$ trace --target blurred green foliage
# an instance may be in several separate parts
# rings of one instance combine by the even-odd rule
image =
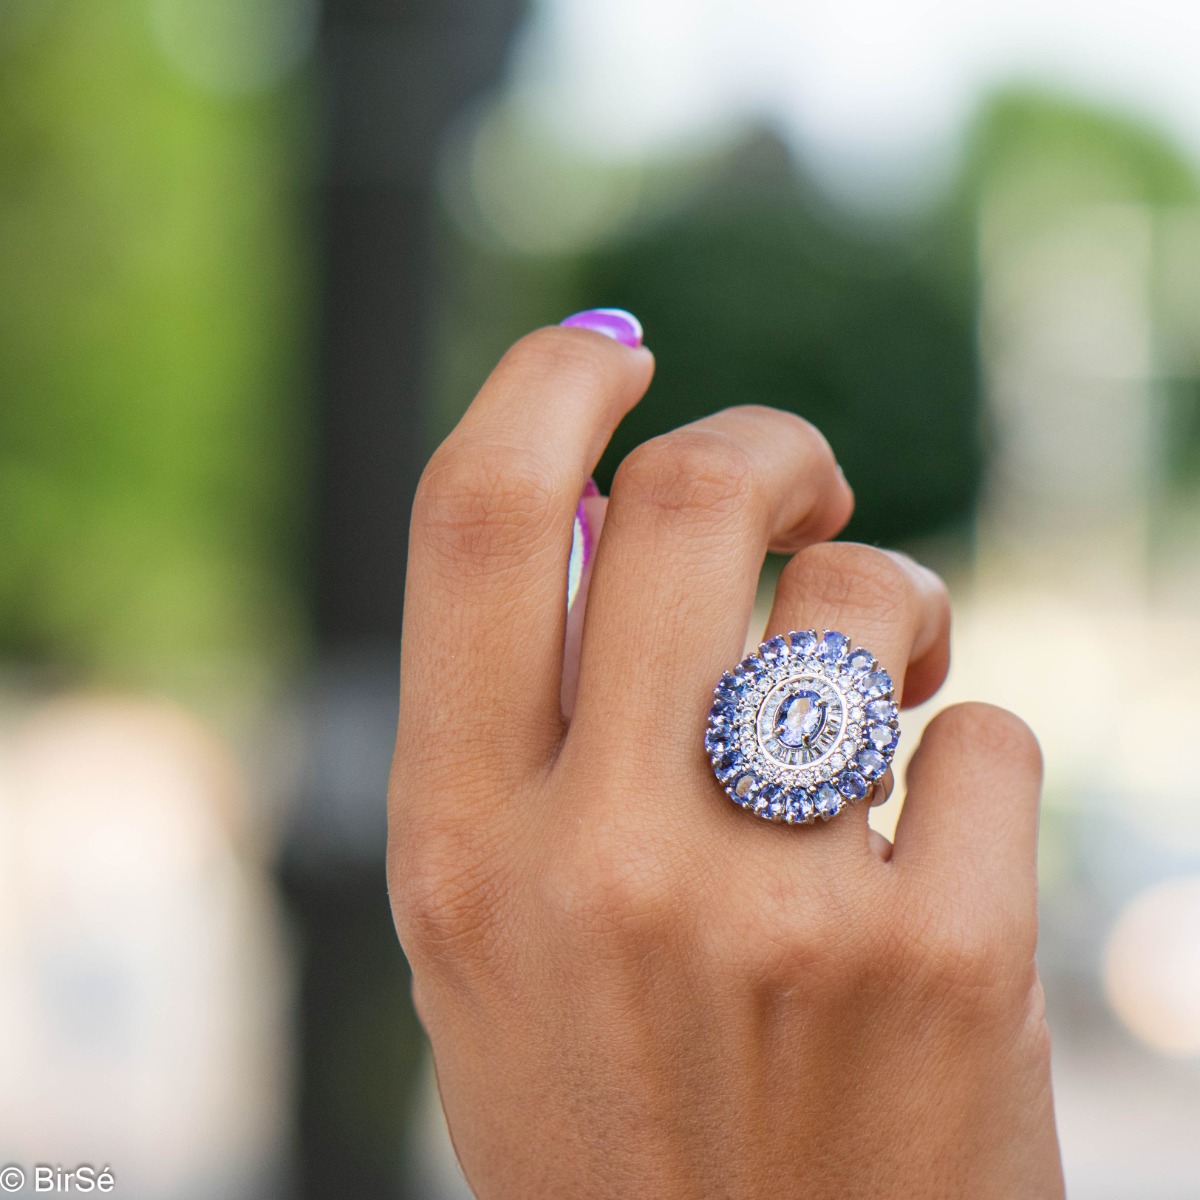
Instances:
[[[605,304],[629,308],[641,318],[659,366],[649,397],[621,425],[596,474],[606,488],[620,459],[638,442],[730,404],[765,404],[798,412],[825,432],[857,493],[857,510],[845,537],[892,544],[946,530],[968,531],[984,472],[989,437],[977,345],[978,239],[982,212],[1015,232],[1072,220],[1082,208],[1113,203],[1139,205],[1151,216],[1196,207],[1197,189],[1194,168],[1168,139],[1141,121],[1042,90],[1016,88],[997,92],[982,105],[968,133],[952,183],[923,213],[893,222],[856,212],[825,197],[771,132],[758,129],[701,162],[645,164],[635,215],[618,219],[610,236],[575,252],[532,254],[511,244],[479,214],[463,222],[471,197],[452,193],[443,238],[449,268],[443,302],[443,341],[433,433],[444,436],[501,350],[524,330],[578,309]],[[1175,479],[1196,474],[1200,455],[1197,371],[1178,353],[1158,356],[1158,391],[1167,412],[1170,469]],[[480,137],[503,127],[506,143],[467,150],[470,168],[446,174],[453,183],[511,158],[513,134],[504,119],[481,122]],[[1161,326],[1194,343],[1195,324],[1180,323],[1178,299],[1158,286],[1168,264],[1158,263],[1147,282]],[[574,164],[581,202],[597,189],[594,163]],[[559,181],[542,191],[557,203],[570,194]],[[503,179],[492,189],[506,198],[522,184]],[[523,234],[536,227],[536,214],[525,212],[518,226]]]
[[[286,580],[296,518],[297,449],[303,426],[297,407],[296,341],[309,279],[293,201],[306,117],[302,85],[233,97],[212,93],[187,78],[163,55],[145,0],[68,0],[36,4],[0,4],[0,555],[0,654],[9,659],[53,662],[82,677],[174,684],[203,668],[241,678],[286,650],[298,627]]]
[[[1004,186],[1007,200],[1024,219],[1045,222],[1078,205],[1105,202],[1145,203],[1155,205],[1194,203],[1198,197],[1195,167],[1167,137],[1139,118],[1043,89],[1005,89],[985,100],[969,132],[954,196],[959,215],[971,221],[991,191]]]
[[[659,365],[651,399],[631,412],[603,459],[598,477],[606,484],[620,459],[638,442],[730,404],[762,404],[797,412],[824,432],[857,494],[857,508],[846,537],[891,543],[940,529],[971,513],[982,467],[972,308],[940,285],[941,258],[937,241],[919,230],[878,228],[829,208],[773,140],[764,136],[740,145],[688,210],[652,225],[607,254],[591,257],[581,272],[578,299],[616,297],[644,320]]]
[[[1200,488],[1200,178],[1193,162],[1159,130],[1129,114],[1100,108],[1070,96],[1039,90],[1015,89],[998,92],[983,105],[969,133],[960,174],[945,209],[950,225],[976,228],[986,212],[996,237],[1013,237],[1067,226],[1081,211],[1102,205],[1130,206],[1145,215],[1152,231],[1148,277],[1142,280],[1154,328],[1154,389],[1161,416],[1161,499],[1167,504]]]
[[[649,397],[622,423],[596,473],[606,489],[619,460],[638,442],[731,404],[763,404],[798,412],[826,433],[856,492],[859,507],[846,535],[869,541],[899,541],[961,522],[972,510],[982,468],[972,295],[951,286],[947,258],[969,256],[969,232],[961,228],[889,227],[836,208],[819,194],[776,138],[760,130],[691,172],[680,187],[677,167],[651,169],[641,215],[619,237],[579,255],[528,258],[448,232],[457,271],[449,291],[442,416],[437,431],[443,433],[471,391],[468,370],[480,378],[506,341],[526,328],[596,304],[620,305],[639,315],[659,366]]]

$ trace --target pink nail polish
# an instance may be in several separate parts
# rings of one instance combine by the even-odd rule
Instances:
[[[636,317],[624,310],[616,308],[595,308],[576,313],[564,319],[560,324],[565,327],[583,328],[599,333],[632,348],[642,345],[643,335],[642,326]]]

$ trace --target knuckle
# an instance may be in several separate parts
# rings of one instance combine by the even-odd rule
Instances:
[[[1044,989],[1035,969],[1031,974],[1027,1001],[1022,1014],[1022,1031],[1025,1038],[1025,1050],[1030,1060],[1038,1065],[1048,1074],[1051,1065],[1052,1047],[1050,1031],[1047,1019],[1047,1007]]]
[[[645,843],[626,834],[593,827],[576,853],[557,856],[555,868],[546,873],[547,901],[556,922],[573,937],[580,935],[608,940],[641,949],[649,942],[659,939],[675,920],[681,901],[663,857],[647,850]]]
[[[923,734],[922,745],[932,753],[941,751],[953,754],[978,753],[981,748],[986,748],[989,754],[1014,767],[1040,778],[1043,768],[1041,749],[1036,736],[1023,720],[1007,710],[981,702],[967,702],[951,706],[934,717]]]
[[[923,581],[923,585],[934,603],[948,610],[950,606],[950,594],[947,584],[937,572],[903,552],[892,550],[884,551],[895,563]]]
[[[763,924],[742,941],[741,956],[752,956],[748,966],[764,991],[775,994],[814,996],[818,994],[835,1000],[848,989],[847,979],[854,974],[855,946],[852,930],[821,919],[810,920],[800,923],[794,920]]]
[[[734,439],[714,430],[695,426],[657,437],[638,446],[623,461],[614,480],[613,497],[673,518],[731,519],[744,509],[754,483],[754,465],[749,452]]]
[[[530,332],[519,339],[502,356],[498,370],[502,376],[513,375],[525,387],[530,380],[552,380],[559,385],[575,383],[590,385],[607,370],[613,360],[611,342],[576,329],[548,326]]]
[[[976,913],[961,905],[950,912],[922,913],[896,942],[909,978],[913,980],[925,997],[942,1011],[963,1011],[978,1014],[1010,1012],[1015,988],[1029,988],[1037,921],[1015,921],[1008,915]]]
[[[811,463],[822,461],[830,467],[836,466],[836,457],[830,444],[820,429],[803,417],[793,411],[755,403],[729,406],[723,410],[721,415],[727,414],[735,418],[759,422],[769,426],[781,436],[787,436],[789,440],[802,446],[807,460]]]
[[[444,833],[432,836],[427,834],[417,843],[392,838],[388,859],[388,888],[398,934],[408,956],[445,967],[465,956],[475,956],[487,943],[501,889],[495,868],[462,837]]]
[[[790,425],[792,438],[802,445],[806,463],[811,467],[825,467],[836,469],[837,459],[831,445],[821,430],[809,421],[794,412],[757,404],[747,404],[733,407],[725,411],[738,414],[745,414],[751,418],[773,425],[783,436],[787,431],[782,427]]]
[[[562,490],[553,468],[535,455],[494,444],[458,444],[453,439],[436,452],[420,479],[413,508],[413,535],[435,551],[455,560],[465,557],[506,560],[526,554],[529,542],[548,529],[557,517]]]
[[[1004,958],[999,944],[965,922],[957,922],[926,942],[924,959],[925,975],[934,982],[942,995],[972,1000],[985,997],[1002,982]]]
[[[804,550],[790,561],[784,572],[785,587],[806,598],[806,603],[816,603],[837,611],[870,612],[875,620],[907,621],[916,607],[913,579],[907,569],[891,555],[877,548],[853,543],[823,543]]]
[[[792,411],[758,403],[747,403],[730,406],[720,411],[733,417],[769,423],[775,425],[782,423],[790,424],[804,435],[813,437],[816,443],[827,445],[823,436],[817,428],[808,421]]]
[[[769,897],[756,890],[720,906],[726,920],[716,927],[721,941],[716,951],[719,957],[756,982],[765,994],[816,997],[837,1001],[853,988],[874,957],[874,945],[869,926],[862,921],[859,903],[846,903],[843,892],[800,888],[794,880],[769,885]],[[862,890],[855,892],[861,901]],[[867,887],[866,879],[857,881]]]

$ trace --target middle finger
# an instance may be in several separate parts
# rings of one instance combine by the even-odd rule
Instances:
[[[672,773],[695,761],[691,739],[661,737],[664,724],[693,726],[707,709],[713,684],[722,670],[740,657],[765,551],[792,551],[834,535],[850,517],[854,499],[823,436],[795,414],[749,406],[725,410],[642,445],[630,454],[617,472],[593,569],[585,620],[575,712],[568,738],[593,746],[617,738],[632,750],[653,750],[653,760]]]

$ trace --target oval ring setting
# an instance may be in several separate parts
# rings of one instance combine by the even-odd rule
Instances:
[[[705,737],[705,747],[719,782],[733,802],[762,818],[792,824],[811,824],[819,817],[827,821],[848,805],[890,790],[890,766],[899,738],[898,715],[892,679],[868,650],[854,646],[841,632],[804,630],[773,637],[731,671],[725,672],[716,686]]]

